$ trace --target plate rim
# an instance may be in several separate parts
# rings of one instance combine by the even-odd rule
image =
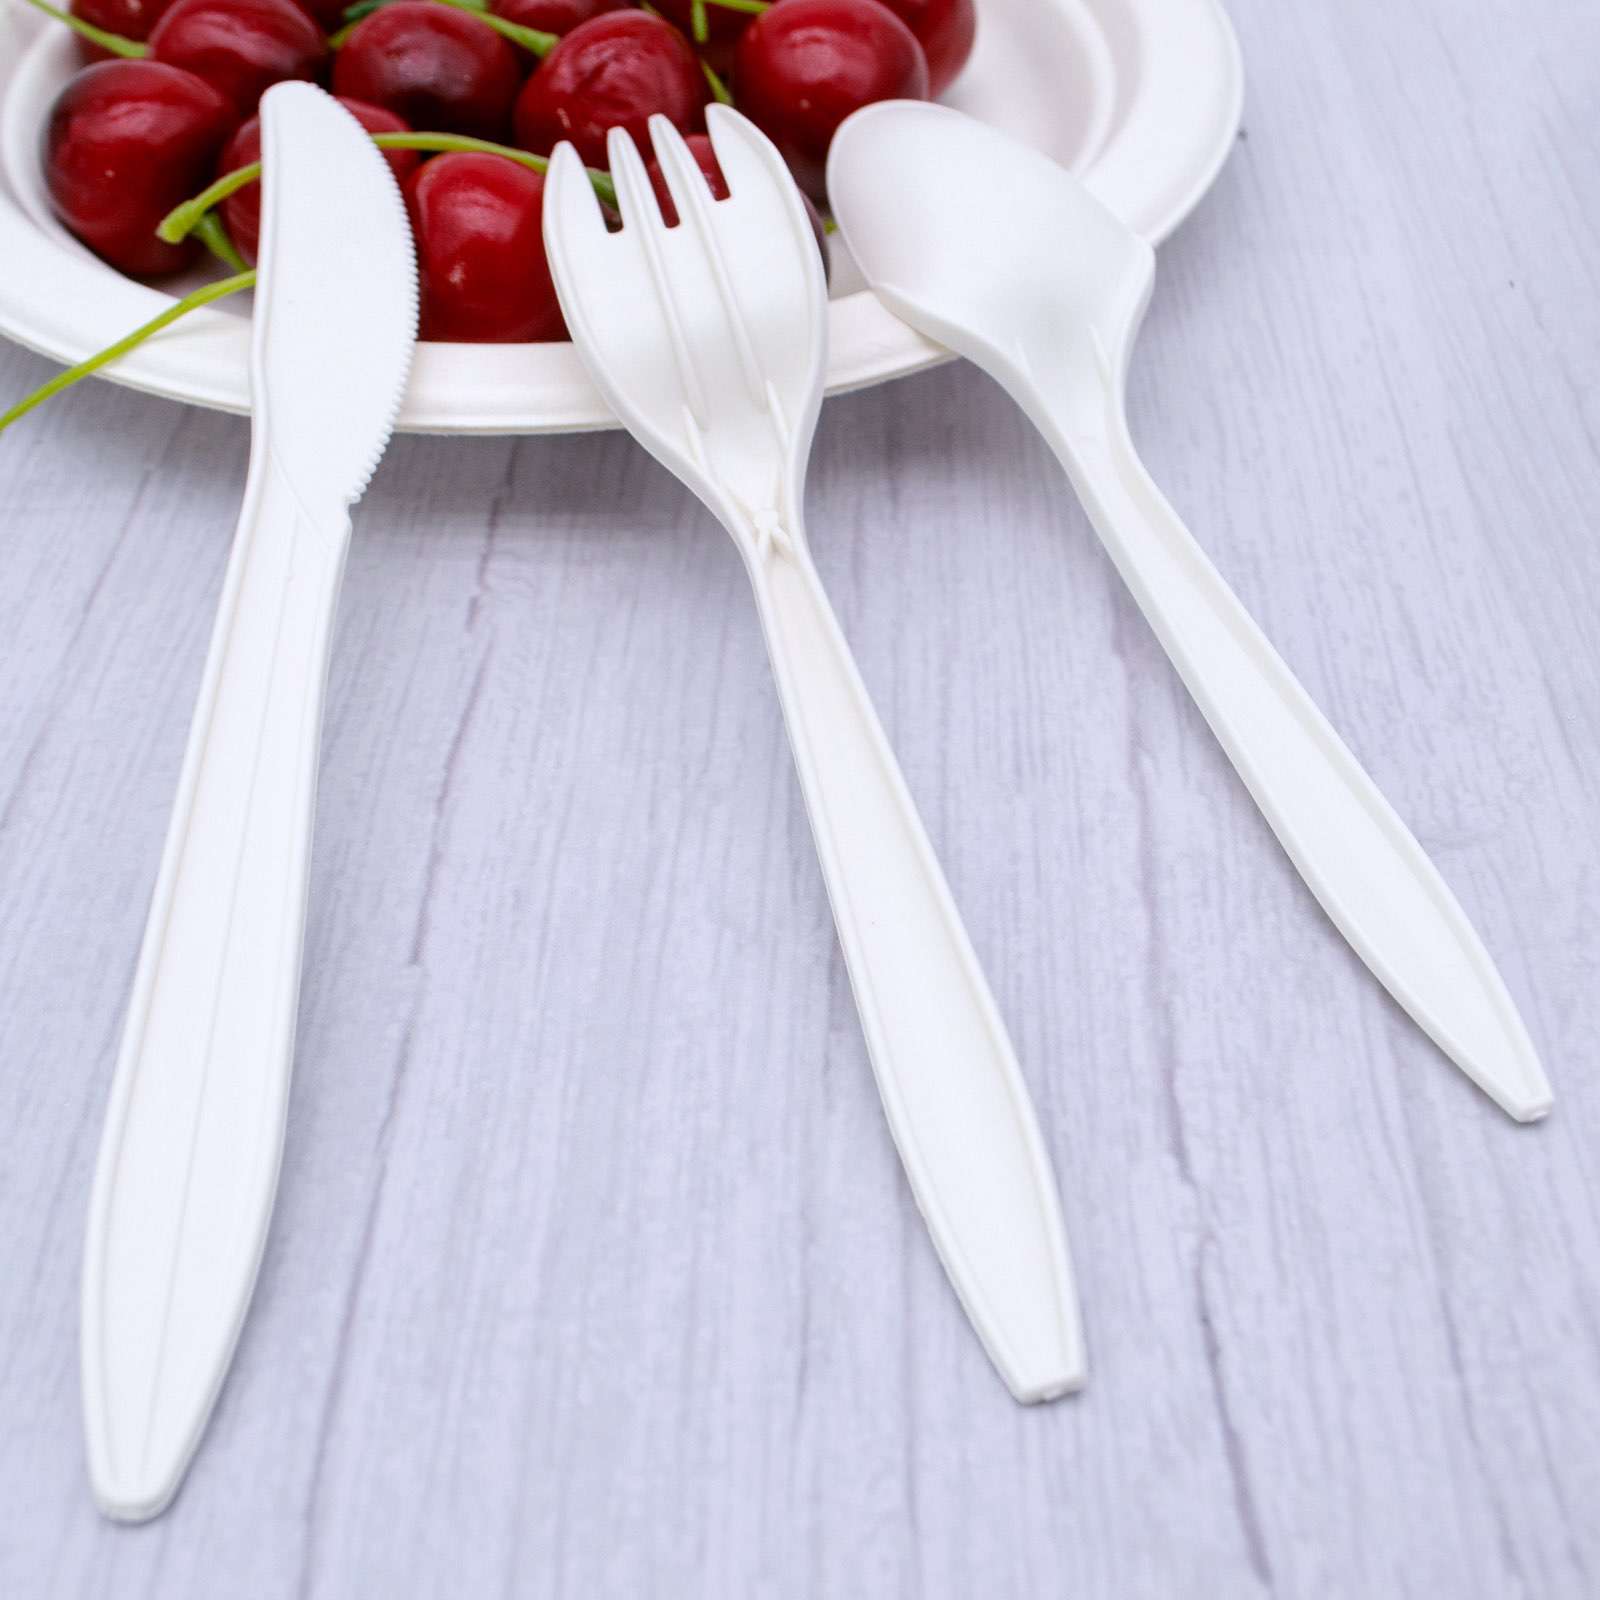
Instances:
[[[1157,244],[1179,227],[1210,190],[1234,146],[1243,113],[1244,71],[1238,39],[1221,0],[1052,0],[1064,15],[1076,11],[1104,40],[1108,9],[1133,26],[1141,46],[1158,37],[1160,48],[1147,54],[1128,107],[1082,175],[1090,188],[1119,211],[1146,211],[1128,219]],[[617,427],[571,344],[520,346],[419,344],[400,432],[500,435],[581,432]],[[75,244],[40,228],[21,194],[0,182],[0,244],[34,260],[0,276],[0,332],[37,353],[72,364],[110,341],[63,321],[62,303],[77,304],[75,288],[94,293],[124,333],[174,303],[173,295],[116,274]],[[201,310],[97,377],[144,393],[239,414],[248,412],[249,321],[226,311]],[[828,395],[843,393],[910,375],[951,359],[951,354],[896,319],[868,289],[831,301]],[[1169,156],[1174,111],[1189,123],[1183,179],[1153,186],[1146,181],[1154,159]],[[15,286],[40,280],[52,283],[50,314],[41,316],[40,300]],[[13,76],[41,49],[46,35],[36,32],[13,64]],[[1190,64],[1209,47],[1210,79],[1196,83]],[[470,398],[464,395],[459,371],[469,351],[472,370]],[[18,37],[18,13],[8,5],[0,29]],[[0,120],[12,102],[9,77],[0,84]],[[1153,202],[1140,188],[1166,190],[1165,203]],[[18,140],[6,139],[6,160],[17,159]]]

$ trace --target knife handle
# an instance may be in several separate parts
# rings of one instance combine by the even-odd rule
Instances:
[[[1127,429],[1116,384],[1105,367],[1107,425],[1089,434],[1059,425],[1046,429],[1096,530],[1198,706],[1284,848],[1329,917],[1389,992],[1449,1057],[1514,1119],[1532,1122],[1551,1109],[1551,1089],[1516,1005],[1467,916],[1427,855],[1215,569],[1141,463]]]
[[[320,523],[309,517],[264,449],[257,449],[231,555],[132,993],[91,1196],[82,1291],[82,1377],[89,1465],[96,1499],[108,1517],[136,1522],[158,1514],[174,1495],[215,1402],[243,1321],[263,1251],[281,1158],[296,1017],[319,743],[333,621],[350,529],[344,510]]]
[[[1084,1374],[1083,1340],[1058,1195],[1032,1105],[1001,1018],[917,812],[801,537],[746,551],[781,701],[839,936],[885,1112],[913,1192],[946,1270],[995,1367],[1019,1401],[1049,1400],[1081,1386]]]

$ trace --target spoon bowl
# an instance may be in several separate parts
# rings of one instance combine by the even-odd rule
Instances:
[[[829,193],[842,229],[882,300],[913,326],[988,370],[1040,423],[1035,400],[1041,387],[1050,399],[1101,408],[1098,382],[1082,394],[1079,379],[1109,364],[1120,393],[1131,351],[1154,285],[1154,249],[1044,154],[954,110],[920,102],[883,102],[858,112],[838,131],[829,160]],[[937,203],[927,191],[930,172],[941,179]]]

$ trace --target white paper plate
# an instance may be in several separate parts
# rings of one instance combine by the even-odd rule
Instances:
[[[948,101],[1030,140],[1075,170],[1125,220],[1156,242],[1170,233],[1207,191],[1232,147],[1242,110],[1242,71],[1236,40],[1218,0],[980,0],[979,47]],[[68,30],[10,0],[0,0],[0,333],[69,364],[113,342],[172,304],[171,294],[130,281],[96,259],[53,219],[45,199],[37,154],[46,108],[78,62]],[[399,427],[412,431],[485,434],[561,432],[615,426],[570,345],[429,345],[420,346]],[[248,302],[241,299],[195,312],[119,362],[107,378],[162,396],[233,411],[248,411]],[[947,353],[902,325],[861,284],[852,262],[836,259],[828,389],[836,393],[920,370],[947,358]]]

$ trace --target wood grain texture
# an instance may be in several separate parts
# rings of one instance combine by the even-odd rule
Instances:
[[[333,672],[297,1070],[281,1199],[250,1323],[194,1474],[169,1516],[145,1530],[112,1529],[90,1508],[78,1435],[77,1284],[88,1184],[119,1029],[245,465],[245,425],[91,384],[0,442],[0,907],[0,1594],[15,1596],[1152,1596],[1590,1597],[1600,1591],[1600,404],[1600,13],[1590,0],[1421,0],[1389,7],[1234,2],[1252,80],[1246,135],[1207,205],[1168,247],[1134,379],[1134,433],[1173,501],[1440,864],[1500,961],[1557,1082],[1551,1123],[1514,1128],[1437,1055],[1344,948],[1250,806],[1025,422],[978,374],[954,367],[827,406],[809,496],[816,553],[1011,1026],[1061,1179],[1085,1300],[1093,1381],[1079,1400],[1026,1412],[1004,1397],[935,1262],[884,1131],[738,559],[685,495],[624,439],[399,442],[360,512]],[[20,394],[51,368],[5,346],[0,393]]]

